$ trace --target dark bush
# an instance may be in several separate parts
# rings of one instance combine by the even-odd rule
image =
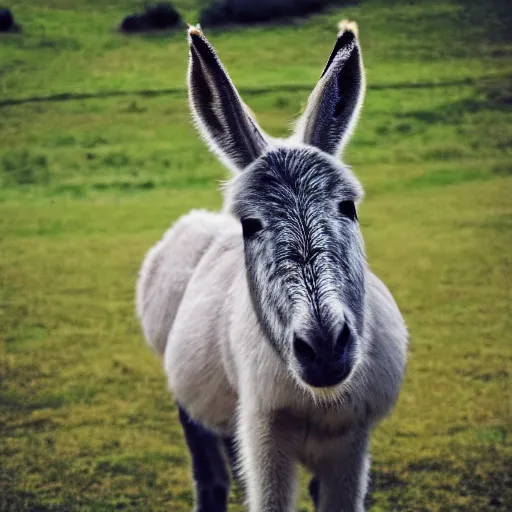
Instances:
[[[140,14],[133,14],[125,17],[122,22],[120,26],[120,30],[124,32],[137,32],[145,30],[146,25],[145,18],[143,21],[144,15]]]
[[[15,23],[14,17],[10,9],[6,8],[0,7],[0,32],[16,32],[20,30],[19,25]]]
[[[155,29],[160,30],[174,27],[181,24],[181,17],[177,10],[170,4],[165,3],[161,3],[149,8],[146,11],[147,18],[150,26]]]
[[[171,29],[182,25],[182,21],[179,12],[174,8],[172,4],[165,2],[147,5],[143,13],[138,13],[126,16],[121,23],[120,30],[127,33],[142,32]]]
[[[200,23],[205,26],[228,24],[234,23],[241,24],[245,24],[267,22],[277,19],[288,18],[310,14],[321,10],[330,4],[341,3],[340,0],[230,0],[216,0],[210,5],[202,10],[200,17]]]

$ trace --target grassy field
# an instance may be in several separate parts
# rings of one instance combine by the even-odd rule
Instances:
[[[14,0],[11,4],[24,32],[0,37],[0,511],[190,510],[192,499],[188,459],[175,408],[157,359],[146,348],[133,312],[134,283],[143,254],[176,217],[193,207],[219,207],[218,183],[226,174],[204,147],[190,123],[184,81],[187,57],[184,32],[127,38],[113,31],[119,20],[139,3],[134,1],[70,0]],[[335,9],[298,23],[207,32],[260,123],[273,135],[285,135],[291,119],[300,111],[333,45],[337,20],[347,17],[359,21],[369,87],[362,119],[346,158],[366,187],[367,198],[359,214],[372,268],[387,282],[403,311],[411,333],[411,354],[405,383],[397,409],[374,433],[371,511],[512,510],[511,383],[512,333],[512,15],[506,0],[472,1],[468,0],[398,1],[361,0],[360,4]],[[176,1],[190,23],[198,19],[198,0]],[[233,511],[243,510],[240,492],[233,493]],[[298,509],[312,510],[304,492]]]

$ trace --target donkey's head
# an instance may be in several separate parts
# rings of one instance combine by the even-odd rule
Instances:
[[[228,187],[229,209],[241,222],[244,243],[247,277],[254,307],[268,339],[300,384],[315,388],[333,387],[347,379],[364,350],[363,342],[366,262],[363,242],[358,223],[356,205],[362,197],[362,187],[352,173],[338,159],[357,120],[364,93],[364,72],[354,24],[347,24],[340,34],[325,68],[292,137],[288,141],[271,139],[260,128],[242,101],[212,47],[198,28],[189,28],[190,62],[188,81],[190,105],[199,130],[211,148],[235,174]]]

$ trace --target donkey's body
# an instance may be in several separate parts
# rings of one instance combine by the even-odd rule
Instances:
[[[354,122],[363,85],[355,38],[341,35],[324,73],[323,89],[339,67],[360,80],[353,86],[339,91],[348,110],[338,114],[340,100],[336,100],[335,125],[326,125],[320,140],[311,119],[328,113],[329,103],[313,97],[293,142],[273,141],[261,133],[241,103],[208,43],[197,29],[191,29],[191,102],[204,133],[231,168],[248,168],[228,183],[223,213],[196,211],[182,217],[147,255],[137,286],[137,308],[148,343],[162,356],[169,384],[180,406],[180,415],[192,455],[199,510],[213,512],[225,510],[228,483],[223,460],[216,439],[236,437],[241,470],[251,512],[289,512],[294,508],[296,462],[302,463],[316,475],[311,492],[320,512],[362,510],[367,483],[369,434],[373,426],[390,411],[397,399],[405,367],[407,334],[403,319],[388,289],[366,266],[353,202],[361,198],[361,188],[354,176],[326,153],[337,154]],[[231,109],[230,117],[215,119],[222,108]]]
[[[395,401],[399,390],[405,349],[406,330],[394,298],[379,278],[367,269],[367,324],[366,337],[371,348],[370,355],[361,368],[351,377],[350,388],[330,397],[326,394],[327,405],[319,398],[305,393],[290,376],[287,369],[264,338],[252,305],[246,277],[241,227],[233,217],[225,214],[202,211],[196,211],[183,216],[148,255],[139,282],[139,297],[147,299],[137,305],[147,341],[164,359],[164,368],[177,401],[184,405],[193,418],[222,435],[235,434],[237,405],[241,394],[255,402],[254,406],[276,412],[281,419],[303,418],[304,422],[290,422],[290,428],[304,430],[301,443],[304,450],[315,435],[337,430],[344,431],[350,424],[373,423],[386,414]],[[163,325],[162,334],[151,332],[157,326],[161,326],[170,318],[174,318],[172,325]],[[162,318],[152,318],[153,311],[162,311]],[[162,288],[169,296],[168,300],[161,292]]]

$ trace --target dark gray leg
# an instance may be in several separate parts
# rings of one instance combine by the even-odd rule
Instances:
[[[219,437],[190,418],[190,417],[182,407],[179,406],[179,416],[184,432],[187,444],[191,454],[193,475],[196,488],[197,512],[226,512],[230,485],[228,468],[226,459],[222,450],[222,445]]]
[[[319,482],[317,477],[313,477],[310,481],[308,489],[316,511],[317,509],[318,511],[319,497]]]

